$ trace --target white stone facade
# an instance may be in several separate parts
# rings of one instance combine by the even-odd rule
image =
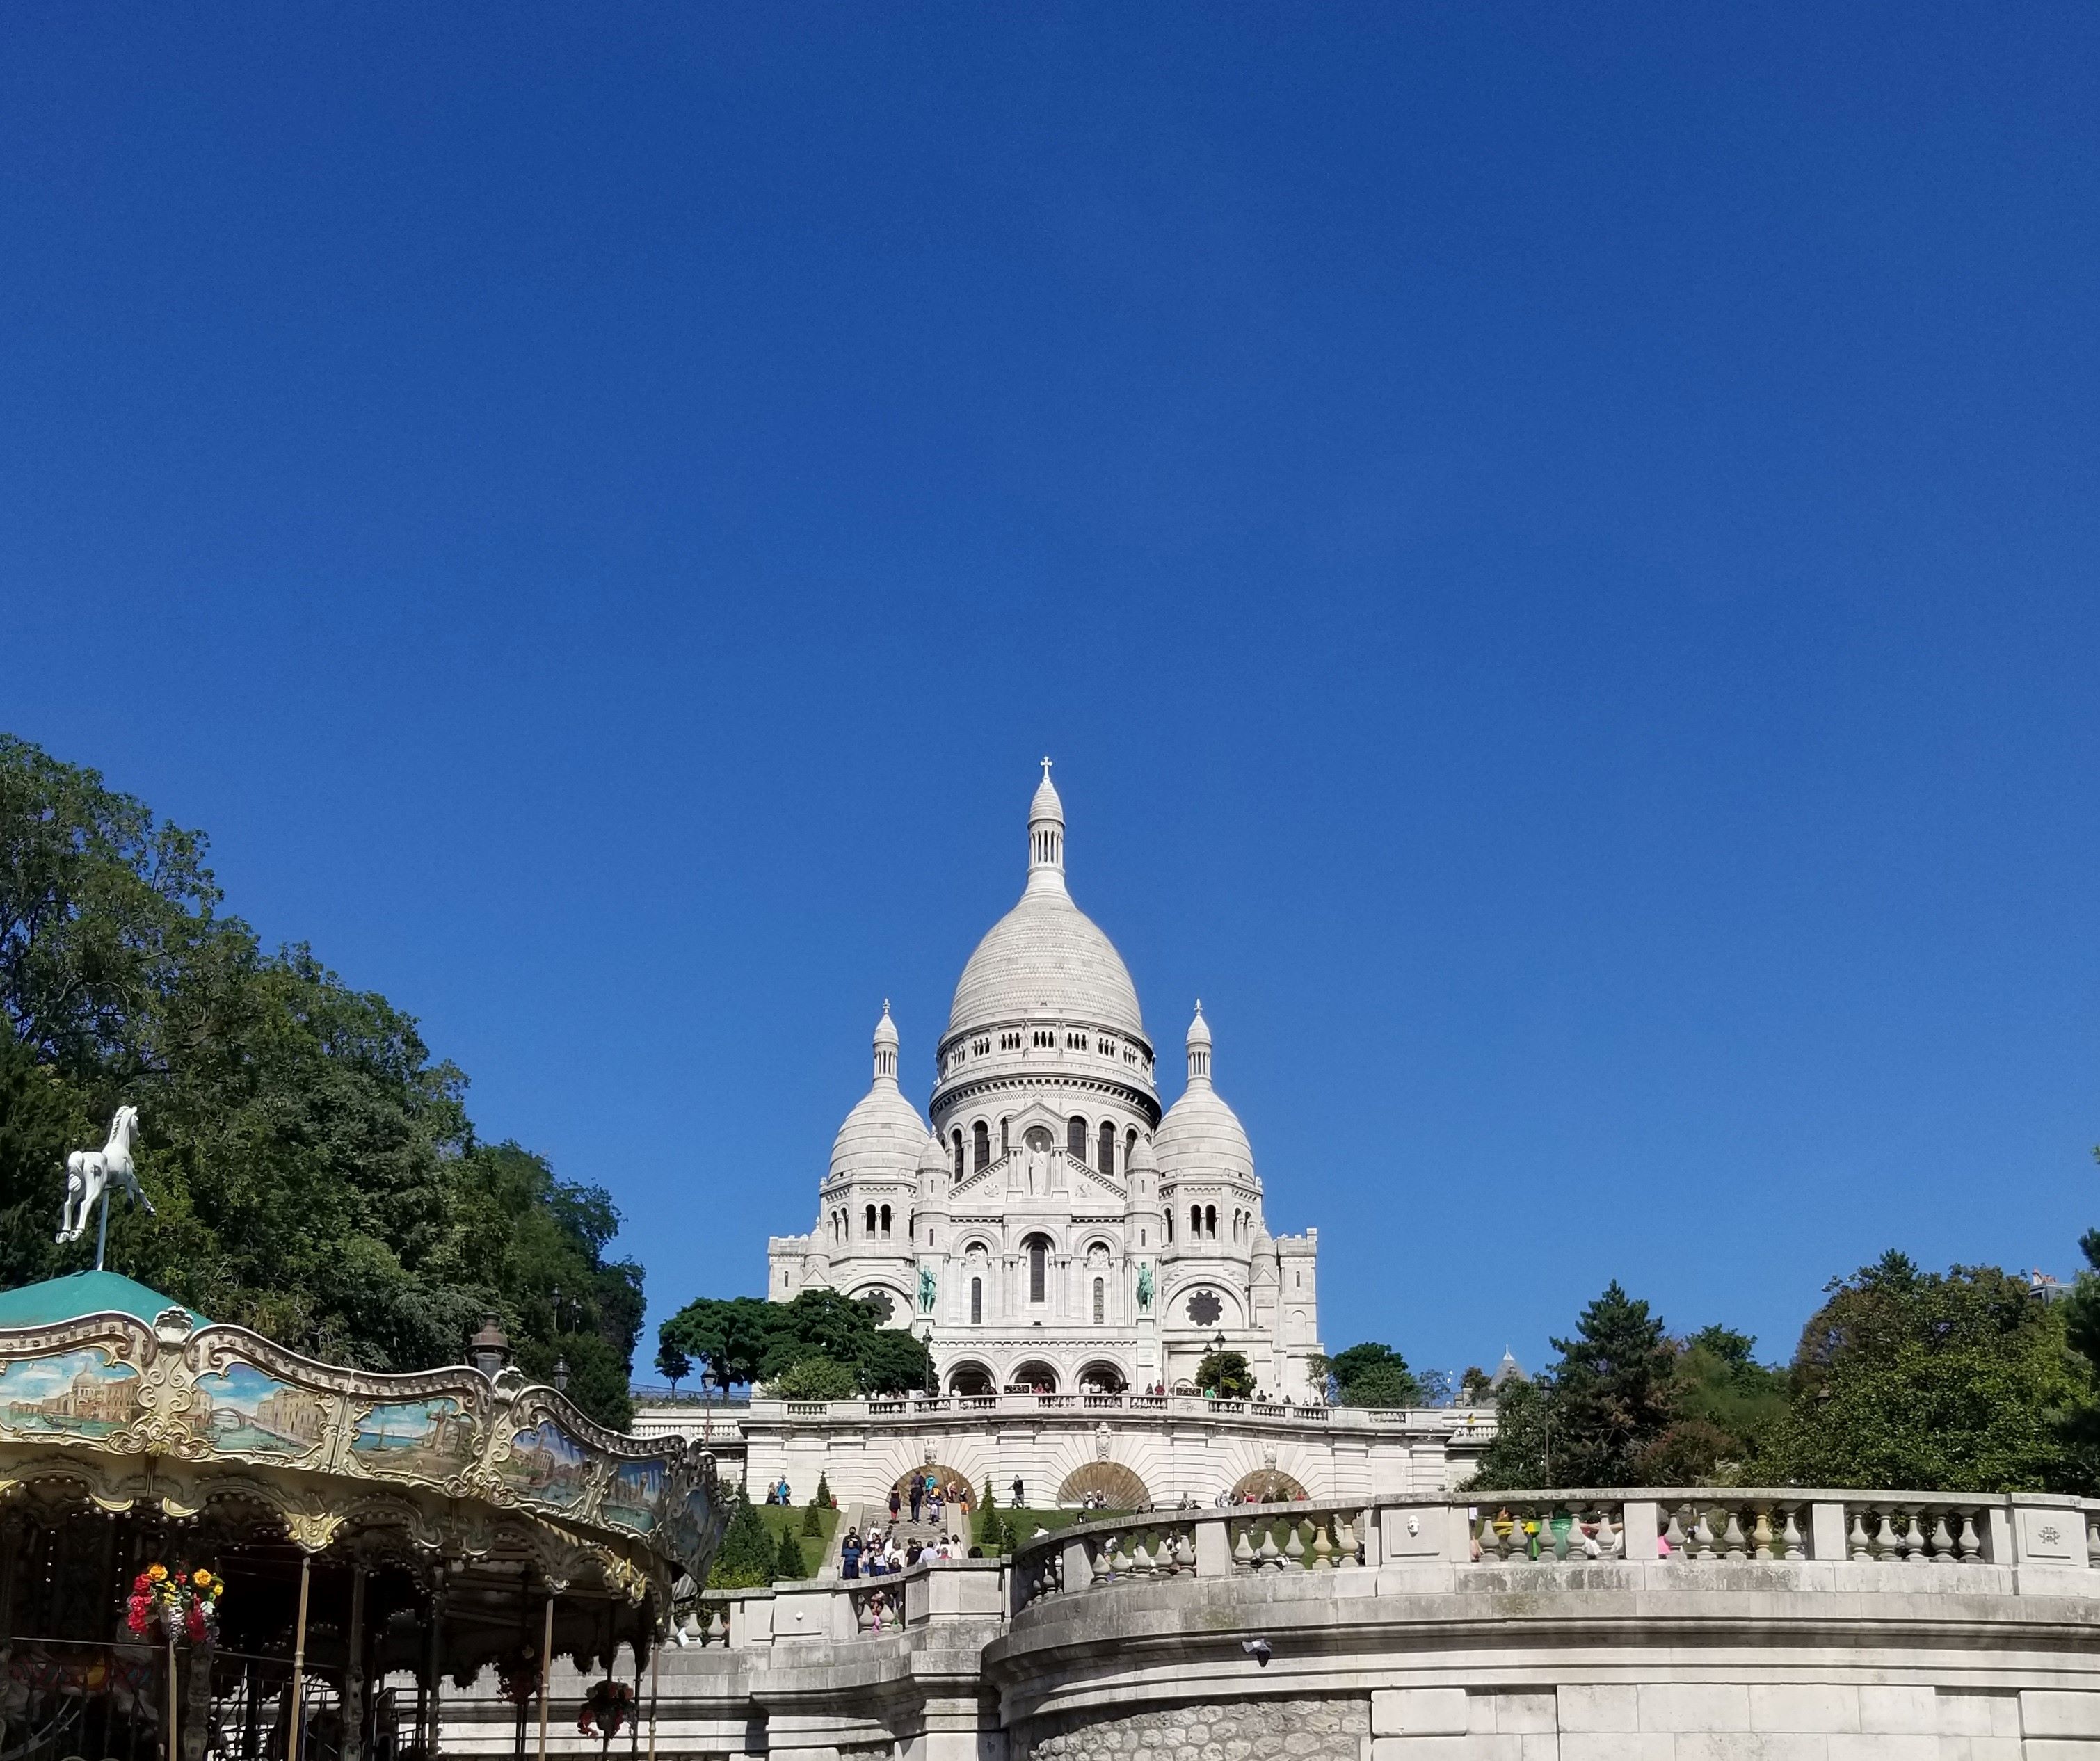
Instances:
[[[838,1131],[811,1233],[770,1240],[768,1296],[782,1302],[812,1287],[880,1297],[929,1342],[943,1394],[982,1397],[1015,1389],[1057,1393],[1189,1389],[1200,1359],[1218,1347],[1243,1353],[1265,1397],[1319,1401],[1317,1234],[1272,1235],[1247,1134],[1211,1082],[1211,1036],[1199,1006],[1187,1036],[1185,1092],[1162,1115],[1150,1043],[1129,973],[1110,941],[1073,903],[1065,881],[1065,815],[1046,762],[1030,812],[1028,879],[1021,901],[988,932],[964,967],[938,1047],[929,1122],[902,1095],[898,1082],[898,1035],[886,1005],[874,1035],[873,1084]]]
[[[880,1502],[906,1474],[924,1471],[1005,1492],[1017,1476],[1041,1505],[1078,1505],[1092,1493],[1118,1507],[1172,1507],[1185,1500],[1208,1507],[1223,1493],[1333,1500],[1438,1494],[1470,1475],[1494,1432],[1492,1412],[1460,1409],[1376,1410],[1206,1400],[1197,1397],[1083,1396],[1068,1394],[827,1401],[753,1401],[748,1408],[717,1415],[693,1404],[638,1409],[633,1429],[642,1437],[684,1436],[713,1452],[727,1476],[757,1488],[786,1480],[792,1499],[807,1501],[822,1476],[843,1506]]]

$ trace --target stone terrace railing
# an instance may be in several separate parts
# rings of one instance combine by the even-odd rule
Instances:
[[[828,1576],[747,1589],[704,1591],[675,1623],[674,1640],[682,1646],[718,1646],[734,1650],[766,1648],[797,1641],[844,1643],[958,1622],[998,1622],[1006,1613],[1004,1561],[980,1560],[921,1564],[899,1573],[849,1581]]]
[[[1483,1437],[1493,1435],[1495,1415],[1490,1408],[1366,1409],[1299,1402],[1213,1400],[1201,1396],[1012,1392],[993,1396],[928,1396],[827,1401],[783,1401],[758,1397],[735,1416],[756,1422],[818,1423],[831,1425],[915,1420],[930,1416],[978,1415],[1030,1417],[1046,1412],[1100,1413],[1118,1411],[1207,1419],[1243,1419],[1289,1425],[1315,1424],[1340,1429],[1401,1428],[1430,1433],[1467,1432]]]
[[[1622,1492],[1509,1492],[1432,1501],[1273,1504],[1154,1514],[1079,1525],[1023,1544],[1012,1560],[1014,1608],[1118,1584],[1421,1563],[1503,1572],[1558,1565],[1653,1561],[1695,1572],[1715,1565],[1816,1560],[1847,1566],[1890,1564],[1946,1568],[2018,1565],[2084,1569],[2100,1565],[2100,1502],[2035,1494],[1988,1495],[1811,1490],[1638,1489]]]

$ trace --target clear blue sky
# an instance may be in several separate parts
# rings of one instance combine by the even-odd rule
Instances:
[[[1526,1359],[1614,1276],[1683,1328],[1723,1319],[1784,1356],[1824,1281],[1881,1252],[2071,1269],[2096,1192],[2095,663],[2100,647],[2100,9],[1378,6],[9,8],[0,35],[0,722],[209,832],[232,907],[407,1007],[472,1077],[476,1121],[614,1190],[660,1317],[693,1294],[760,1289],[765,1234],[809,1227],[831,1134],[867,1083],[868,1030],[892,997],[915,1100],[968,949],[1018,893],[1035,757],[1058,757],[1074,893],[1127,957],[1167,1069],[1200,993],[1279,1227],[1321,1227],[1327,1342],[1386,1338],[1421,1365]]]

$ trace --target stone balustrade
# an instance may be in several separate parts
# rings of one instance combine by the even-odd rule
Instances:
[[[655,1755],[799,1761],[2100,1761],[2100,1500],[1840,1490],[1656,1488],[1375,1498],[1167,1511],[1084,1523],[1026,1542],[1011,1560],[924,1564],[898,1575],[845,1582],[835,1577],[699,1596],[664,1659]],[[508,1753],[513,1710],[480,1691],[448,1706],[446,1754]]]
[[[922,1563],[902,1572],[848,1581],[831,1574],[747,1589],[707,1591],[677,1611],[673,1643],[682,1648],[749,1650],[808,1640],[837,1644],[897,1635],[950,1622],[1000,1620],[1007,1608],[1006,1563],[998,1559]]]
[[[1396,1425],[1424,1432],[1493,1432],[1493,1409],[1470,1407],[1381,1409],[1330,1406],[1320,1403],[1211,1398],[1200,1395],[1066,1392],[1008,1392],[994,1396],[920,1396],[818,1401],[753,1399],[733,1416],[747,1423],[787,1420],[819,1420],[832,1423],[857,1423],[953,1414],[983,1414],[1021,1418],[1043,1412],[1081,1411],[1160,1413],[1193,1418],[1251,1418],[1290,1423],[1332,1423],[1351,1428]]]

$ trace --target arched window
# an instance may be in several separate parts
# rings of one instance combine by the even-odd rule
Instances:
[[[981,1171],[988,1165],[990,1159],[988,1128],[985,1121],[978,1120],[973,1125],[973,1166],[975,1170]]]
[[[973,1325],[982,1324],[982,1313],[983,1280],[980,1278],[973,1278],[970,1283],[970,1321]]]
[[[1105,1287],[1104,1279],[1096,1277],[1092,1284],[1092,1322],[1097,1326],[1104,1324],[1105,1317]]]
[[[1030,1303],[1042,1303],[1047,1300],[1047,1273],[1049,1243],[1040,1235],[1030,1237],[1025,1245],[1029,1263],[1030,1297]]]
[[[1088,1132],[1087,1121],[1082,1117],[1075,1115],[1068,1119],[1066,1149],[1068,1156],[1083,1163],[1087,1156]]]
[[[881,1237],[885,1239],[890,1238],[892,1232],[892,1207],[886,1204],[881,1207],[880,1213],[880,1228]]]
[[[952,1135],[953,1161],[953,1177],[958,1180],[962,1178],[965,1171],[964,1137],[960,1130],[957,1129]]]
[[[1210,1239],[1216,1239],[1216,1210],[1215,1206],[1206,1207],[1206,1234]]]
[[[1116,1132],[1111,1122],[1104,1121],[1100,1127],[1098,1142],[1098,1170],[1105,1175],[1113,1176],[1115,1171]]]
[[[1189,1234],[1192,1240],[1200,1239],[1202,1233],[1202,1221],[1201,1207],[1192,1205],[1189,1216]]]
[[[1133,1127],[1126,1132],[1124,1144],[1124,1164],[1127,1168],[1133,1154],[1138,1133]]]
[[[866,1207],[864,1213],[864,1234],[868,1238],[872,1238],[876,1232],[877,1215],[876,1207],[871,1204]]]
[[[1000,1123],[1000,1153],[1003,1157],[1010,1153],[1010,1140],[1009,1136],[1010,1117],[1002,1117]]]

